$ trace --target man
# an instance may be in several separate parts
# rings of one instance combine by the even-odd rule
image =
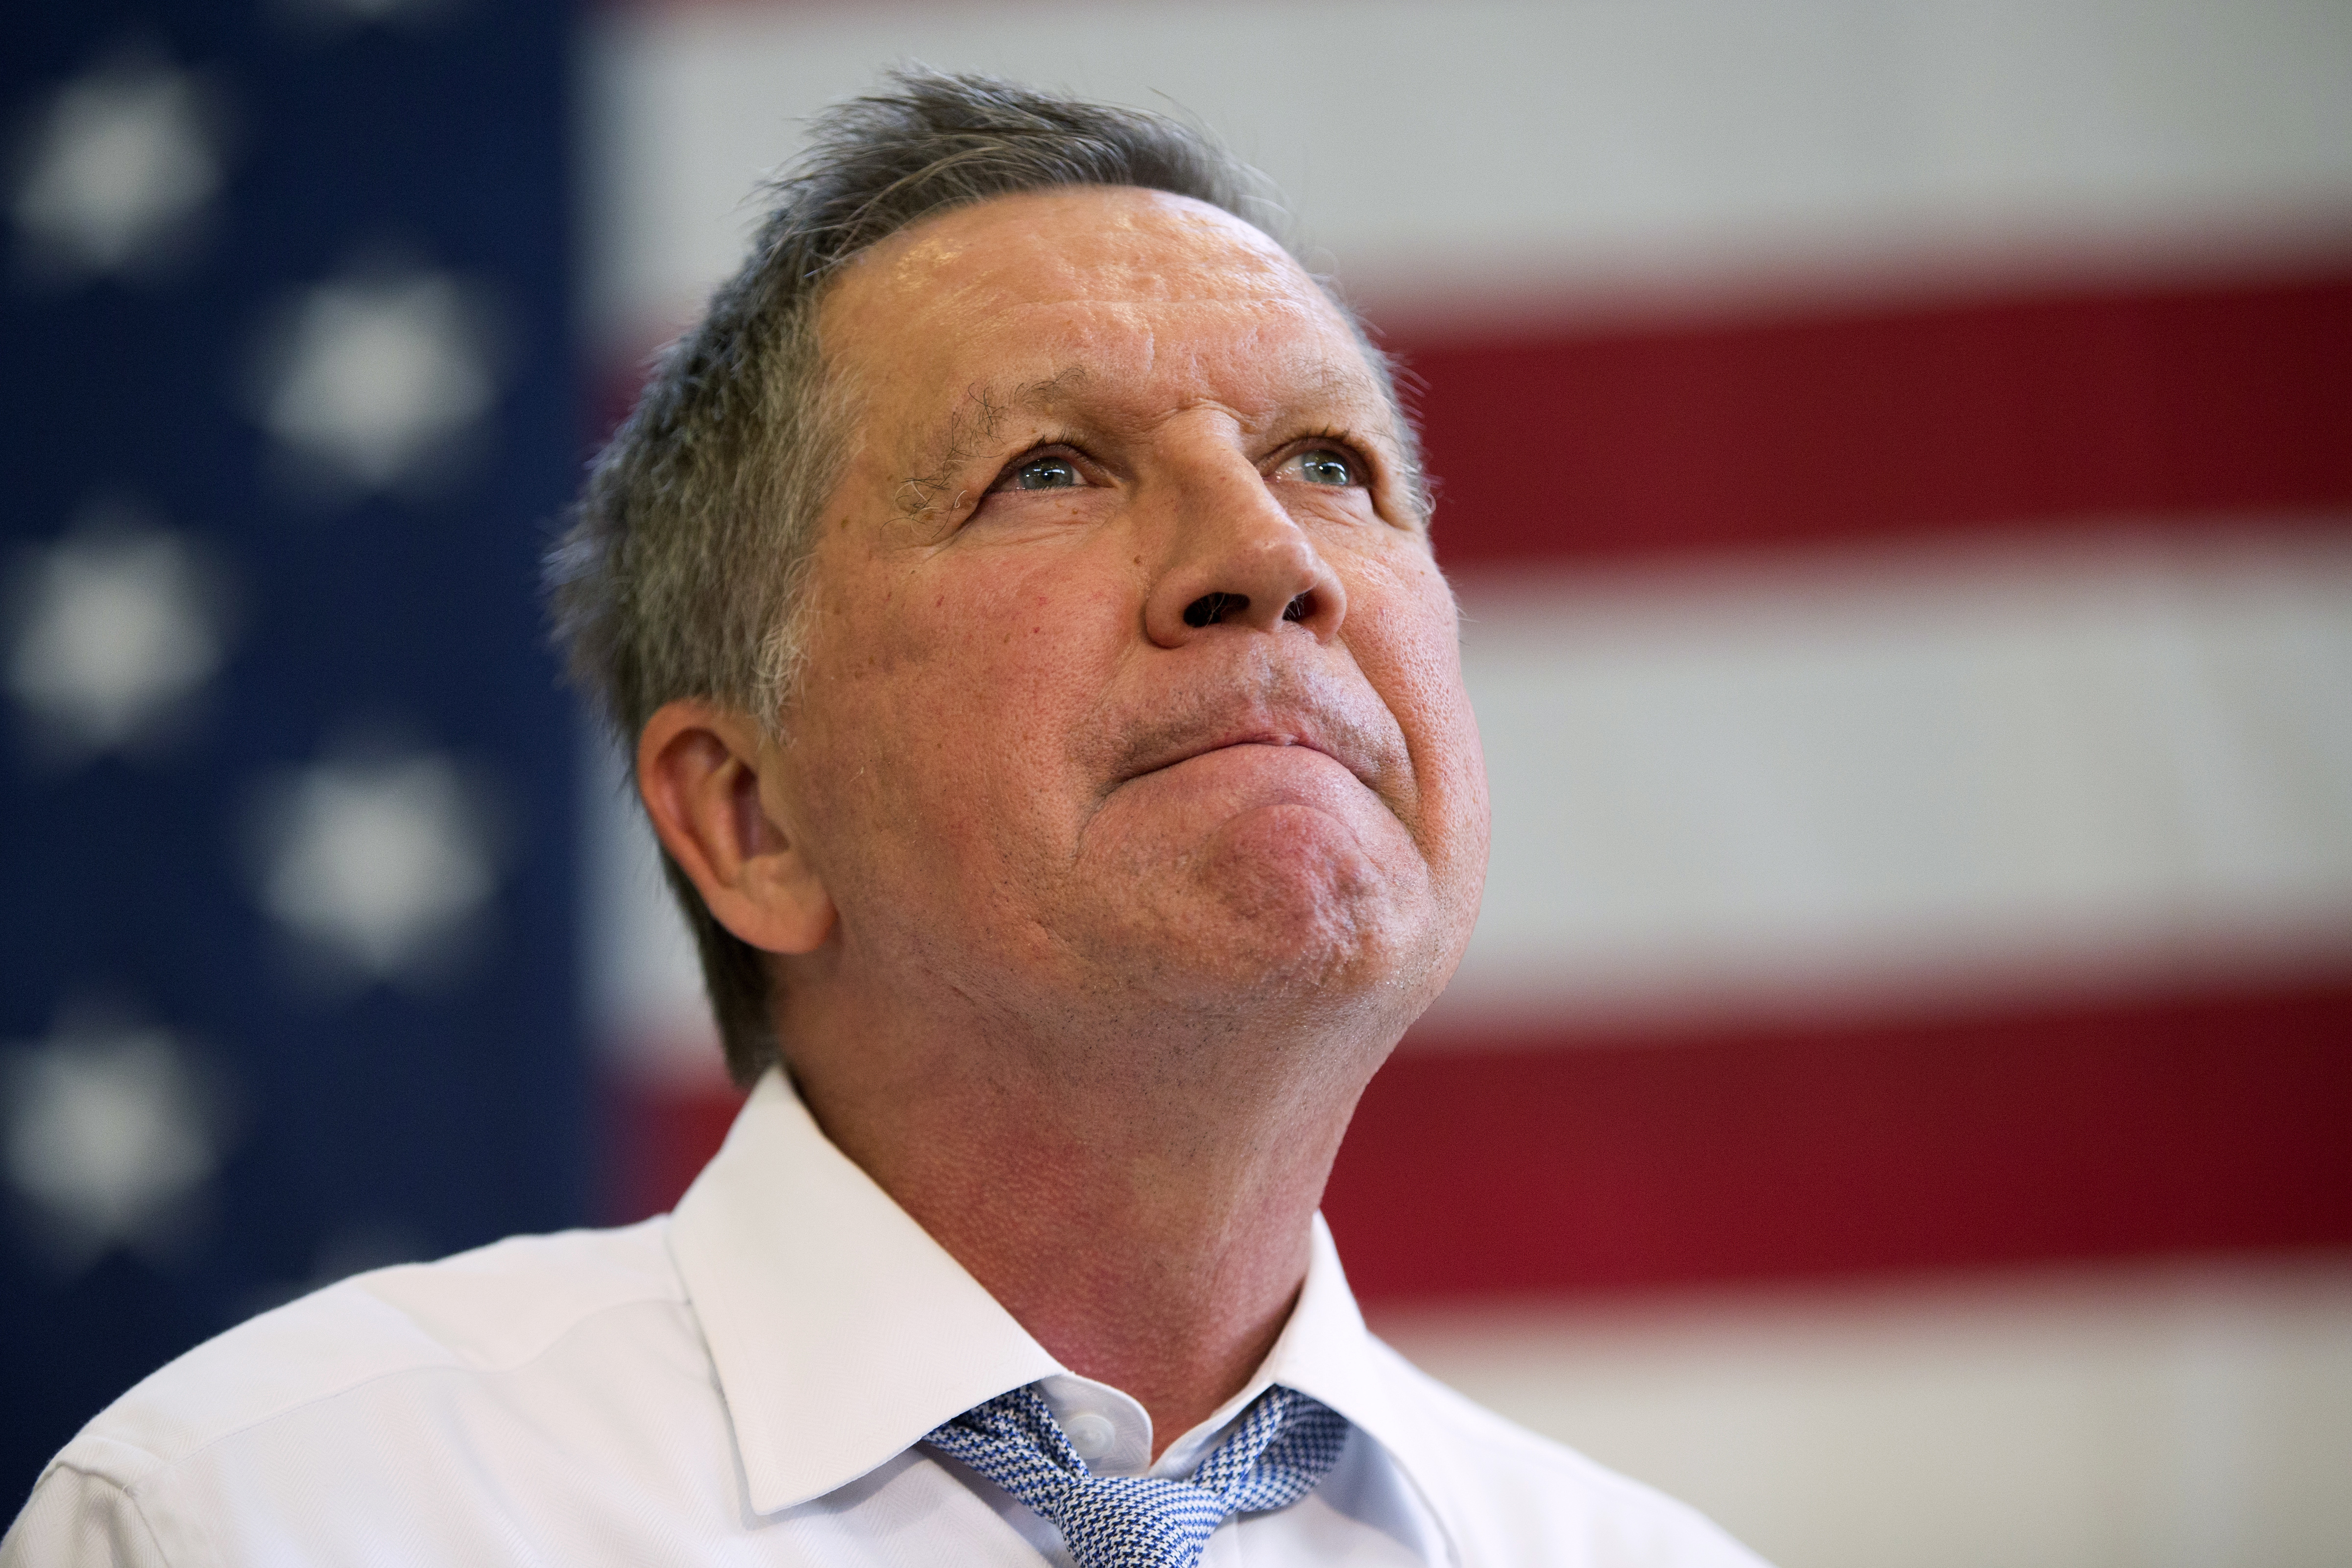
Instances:
[[[1487,844],[1485,781],[1410,424],[1351,318],[1262,228],[1244,172],[1181,126],[974,79],[912,76],[825,119],[744,268],[664,369],[599,465],[553,578],[576,668],[607,700],[698,937],[732,1068],[753,1090],[728,1144],[671,1217],[620,1232],[535,1239],[350,1281],[233,1331],[137,1388],[64,1451],[9,1539],[7,1562],[528,1562],[1735,1564],[1754,1561],[1695,1514],[1464,1404],[1366,1336],[1315,1209],[1365,1082],[1451,974],[1473,925]]]

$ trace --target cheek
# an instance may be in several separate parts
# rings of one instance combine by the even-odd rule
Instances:
[[[1474,821],[1483,840],[1486,811],[1485,775],[1479,735],[1462,674],[1458,619],[1450,591],[1433,562],[1418,553],[1410,559],[1377,560],[1365,564],[1360,580],[1370,625],[1354,652],[1406,736],[1426,808]]]
[[[1048,854],[1059,818],[1073,810],[1068,740],[1111,679],[1123,610],[1108,592],[1073,593],[1068,584],[1089,580],[1077,566],[942,553],[882,580],[831,621],[812,661],[812,683],[823,679],[835,776],[857,780],[850,806],[864,830],[914,862],[940,858],[994,866]]]
[[[1411,752],[1418,796],[1412,831],[1430,868],[1435,899],[1431,938],[1440,947],[1459,955],[1475,920],[1486,876],[1489,842],[1489,804],[1480,737],[1461,671],[1458,635],[1451,595],[1432,566],[1425,580],[1408,574],[1399,588],[1410,591],[1413,612],[1400,610],[1390,619],[1395,633],[1381,643],[1381,670],[1370,673],[1398,720]]]

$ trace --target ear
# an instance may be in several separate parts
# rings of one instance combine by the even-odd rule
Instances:
[[[835,910],[828,893],[761,787],[763,760],[772,768],[777,751],[750,716],[701,700],[681,700],[665,705],[647,721],[639,737],[636,776],[641,795],[662,846],[698,888],[715,918],[733,935],[756,948],[781,954],[806,953],[820,946],[833,926]]]

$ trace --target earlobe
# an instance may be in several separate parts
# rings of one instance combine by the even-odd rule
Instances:
[[[833,902],[791,828],[782,821],[761,787],[761,768],[775,765],[775,752],[749,716],[708,702],[686,700],[667,704],[652,716],[639,736],[636,775],[639,791],[662,846],[698,888],[715,918],[732,934],[755,947],[785,955],[810,952],[824,942],[835,921]]]

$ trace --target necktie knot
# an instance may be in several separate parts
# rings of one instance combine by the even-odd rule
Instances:
[[[1254,1402],[1232,1433],[1185,1480],[1149,1477],[1097,1477],[1090,1471],[1033,1385],[996,1397],[933,1430],[926,1440],[992,1480],[1057,1527],[1079,1568],[1194,1568],[1213,1532],[1233,1513],[1284,1508],[1310,1492],[1337,1460],[1349,1433],[1346,1419],[1304,1394],[1277,1385]]]

